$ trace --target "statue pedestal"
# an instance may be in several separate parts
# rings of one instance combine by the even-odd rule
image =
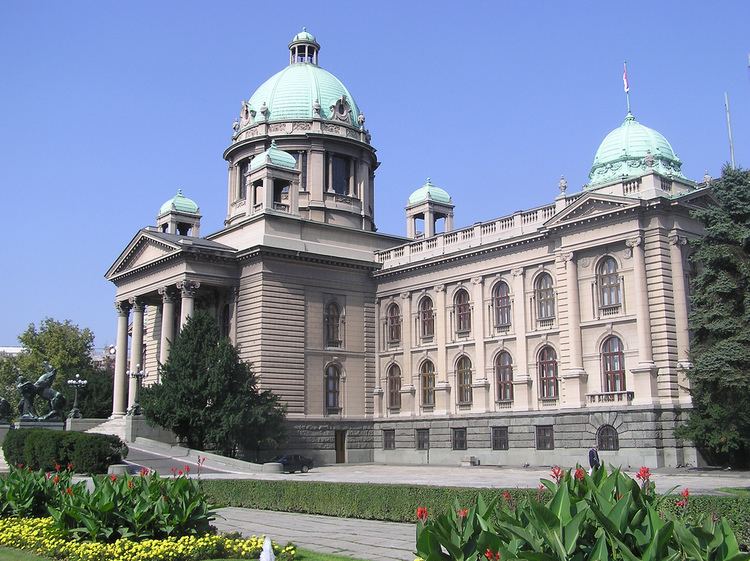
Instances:
[[[32,429],[36,428],[53,430],[64,431],[65,427],[65,423],[62,421],[41,421],[26,419],[16,421],[14,425],[16,429]]]
[[[8,465],[4,458],[4,454],[1,448],[3,442],[6,435],[10,429],[10,425],[4,422],[0,422],[0,472],[4,472],[8,471]]]

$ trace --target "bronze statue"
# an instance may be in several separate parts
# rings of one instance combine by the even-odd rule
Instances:
[[[35,383],[32,383],[23,376],[18,376],[16,386],[21,396],[21,401],[19,405],[19,411],[21,420],[36,420],[40,421],[57,420],[63,420],[63,411],[66,401],[62,393],[52,388],[56,375],[56,369],[47,364],[45,365],[46,371],[38,379]],[[50,411],[43,416],[38,416],[34,407],[34,398],[38,396],[48,401]]]

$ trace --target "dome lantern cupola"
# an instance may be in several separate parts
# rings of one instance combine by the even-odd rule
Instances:
[[[195,201],[184,196],[181,189],[178,189],[176,195],[165,202],[160,208],[157,218],[157,227],[164,233],[198,237],[200,228],[200,221],[201,217],[198,205]]]
[[[289,45],[290,53],[290,64],[301,63],[306,63],[318,65],[318,55],[320,47],[313,35],[308,32],[304,26],[302,31],[294,36]]]
[[[436,222],[444,218],[444,233],[453,230],[453,213],[454,207],[450,195],[443,189],[433,184],[428,177],[426,183],[411,194],[406,207],[407,221],[407,237],[414,239],[421,237],[427,238],[432,237],[437,233]],[[419,233],[419,221],[423,221],[424,231]]]

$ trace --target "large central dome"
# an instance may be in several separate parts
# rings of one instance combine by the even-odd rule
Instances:
[[[309,120],[318,116],[325,119],[335,119],[359,127],[360,111],[349,91],[337,77],[317,65],[317,53],[319,46],[312,35],[305,31],[294,37],[290,45],[291,50],[290,65],[268,79],[254,92],[249,101],[250,109],[256,111],[259,121],[264,116],[269,121]]]

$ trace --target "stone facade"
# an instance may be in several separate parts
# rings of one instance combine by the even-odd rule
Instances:
[[[674,430],[691,408],[685,372],[689,367],[687,242],[703,233],[689,211],[711,203],[710,187],[652,169],[653,157],[629,154],[628,166],[641,171],[570,195],[564,181],[552,203],[454,231],[454,206],[449,195],[429,182],[410,196],[406,211],[408,238],[375,232],[374,172],[378,164],[362,114],[341,84],[317,66],[319,45],[307,35],[292,42],[292,63],[308,65],[310,79],[325,81],[329,99],[313,100],[311,107],[289,108],[294,92],[275,90],[274,96],[259,101],[265,89],[243,104],[225,160],[229,161],[225,228],[201,238],[198,206],[181,195],[161,207],[156,226],[140,230],[106,274],[117,289],[118,332],[113,417],[123,416],[133,404],[134,388],[127,374],[141,367],[148,383],[158,382],[158,365],[167,359],[172,339],[196,308],[210,311],[258,376],[260,386],[278,393],[287,407],[291,449],[316,457],[317,462],[422,462],[455,464],[472,455],[483,464],[542,464],[583,462],[588,448],[599,441],[603,460],[625,465],[696,465],[696,450],[674,438]],[[614,169],[622,163],[598,161],[597,166]],[[644,128],[629,115],[628,130]]]

